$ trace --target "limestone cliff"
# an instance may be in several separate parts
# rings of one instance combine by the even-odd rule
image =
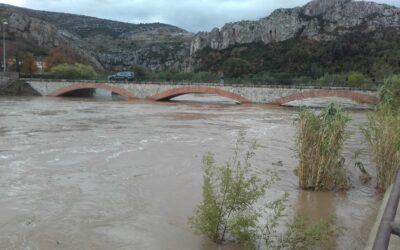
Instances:
[[[221,29],[216,28],[209,32],[202,32],[195,35],[172,25],[159,23],[143,24],[132,24],[78,15],[32,10],[4,4],[0,4],[0,20],[6,20],[9,24],[7,29],[8,55],[14,55],[19,51],[31,52],[38,56],[46,56],[51,48],[65,46],[73,49],[80,58],[80,62],[89,63],[98,69],[113,70],[127,69],[135,64],[140,64],[152,70],[166,70],[170,69],[190,71],[202,69],[206,71],[215,70],[216,61],[214,57],[206,58],[213,67],[203,67],[205,59],[197,56],[202,53],[196,53],[206,48],[210,48],[217,51],[222,51],[232,46],[247,44],[275,44],[298,37],[321,41],[329,41],[353,32],[368,32],[379,31],[383,28],[400,28],[400,9],[392,6],[372,2],[345,0],[314,0],[303,6],[290,9],[277,9],[267,17],[254,21],[243,21],[225,24]]]
[[[190,50],[190,54],[194,55],[197,51],[207,47],[218,50],[225,49],[232,45],[238,44],[255,43],[262,43],[267,44],[273,42],[278,42],[299,36],[311,39],[320,40],[328,40],[333,39],[339,35],[351,32],[356,29],[368,32],[377,30],[381,28],[396,27],[400,27],[400,9],[392,6],[372,2],[345,0],[314,0],[303,6],[290,9],[277,9],[269,16],[256,21],[243,21],[225,24],[221,29],[215,28],[210,32],[203,32],[196,34],[191,43]]]
[[[28,16],[17,12],[11,12],[7,20],[8,22],[8,33],[12,35],[13,40],[21,39],[28,42],[35,45],[33,46],[45,51],[60,46],[69,47],[79,55],[81,62],[87,63],[92,65],[99,70],[103,70],[103,67],[96,58],[95,58],[86,51],[79,48],[76,44],[72,43],[68,36],[65,32],[61,32],[58,28],[51,24],[40,19],[33,17]]]
[[[0,4],[0,20],[6,20],[9,24],[7,28],[7,36],[9,47],[9,56],[21,50],[34,53],[36,56],[41,55],[46,56],[50,49],[61,46],[71,48],[78,56],[80,62],[91,64],[99,70],[118,70],[127,69],[134,64],[140,64],[154,70],[170,69],[171,68],[180,69],[188,54],[190,42],[193,35],[180,28],[171,25],[159,23],[141,24],[132,24],[78,15],[33,10],[4,4]]]

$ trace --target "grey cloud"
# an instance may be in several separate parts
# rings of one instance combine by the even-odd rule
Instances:
[[[66,0],[26,0],[22,7],[44,10],[80,14],[120,21],[136,23],[159,22],[171,24],[193,32],[202,31],[208,31],[215,27],[221,27],[224,23],[242,20],[255,20],[267,16],[276,8],[288,8],[302,5],[309,1],[305,0],[288,0],[284,1],[270,0],[164,0],[121,0],[117,1],[109,0],[82,0],[78,1]],[[400,0],[377,0],[377,2],[400,6]]]

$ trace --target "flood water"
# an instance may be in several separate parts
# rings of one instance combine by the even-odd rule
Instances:
[[[374,189],[375,178],[369,185],[363,185],[359,179],[359,172],[354,167],[353,155],[356,150],[362,152],[358,159],[374,177],[375,172],[358,129],[359,124],[366,120],[365,111],[352,109],[349,130],[353,133],[343,149],[353,186],[347,193],[315,192],[299,191],[295,170],[297,162],[294,148],[295,134],[294,121],[298,112],[294,108],[260,105],[228,105],[224,103],[158,103],[142,101],[97,101],[93,99],[69,98],[38,98],[0,98],[0,249],[150,249],[195,249],[202,250],[219,248],[201,237],[193,234],[187,220],[201,199],[202,185],[202,155],[209,151],[214,153],[218,163],[222,163],[230,157],[239,129],[246,129],[248,139],[255,138],[260,146],[253,160],[253,165],[262,173],[267,169],[276,169],[280,178],[266,194],[265,200],[273,200],[288,192],[290,196],[286,212],[289,218],[298,213],[306,213],[314,220],[336,214],[339,224],[347,229],[334,245],[335,249],[363,249],[377,212],[381,199]],[[241,249],[237,246],[227,245],[222,249]]]

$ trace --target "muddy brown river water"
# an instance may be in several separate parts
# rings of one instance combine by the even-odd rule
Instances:
[[[97,101],[93,99],[65,98],[0,98],[0,249],[150,249],[195,249],[221,249],[199,236],[193,234],[187,220],[201,199],[202,173],[202,155],[208,151],[215,153],[217,162],[223,163],[231,154],[239,128],[246,128],[248,138],[256,138],[259,145],[252,165],[261,170],[272,169],[278,171],[280,178],[267,193],[265,199],[270,200],[280,197],[285,192],[289,193],[288,219],[299,212],[308,214],[312,219],[324,218],[334,213],[346,232],[337,240],[334,249],[363,249],[377,212],[381,199],[374,189],[375,178],[370,185],[363,185],[359,179],[359,173],[354,167],[353,153],[362,150],[359,158],[370,173],[374,175],[373,165],[368,158],[358,127],[365,119],[365,111],[350,110],[352,119],[347,129],[353,133],[346,142],[344,153],[354,187],[346,193],[316,193],[299,190],[294,172],[297,162],[294,147],[295,131],[293,123],[298,111],[294,108],[259,105],[244,106],[221,103],[157,103],[141,101]],[[237,246],[227,245],[222,249],[241,249]],[[277,161],[282,161],[282,166],[278,166]]]

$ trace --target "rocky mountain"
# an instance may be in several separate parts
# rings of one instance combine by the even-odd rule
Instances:
[[[177,27],[163,23],[140,24],[125,23],[85,16],[33,10],[0,4],[0,20],[7,20],[8,56],[20,52],[31,52],[37,57],[46,57],[52,48],[61,47],[69,48],[81,62],[92,65],[101,71],[113,71],[127,69],[137,63],[151,70],[206,71],[219,72],[227,60],[232,57],[244,59],[251,65],[245,66],[250,69],[252,74],[289,73],[293,75],[305,75],[318,76],[322,72],[334,73],[355,70],[371,75],[377,72],[381,75],[391,72],[400,72],[400,8],[372,2],[347,0],[313,0],[304,6],[288,9],[277,9],[267,17],[254,21],[242,21],[225,24],[221,29],[215,28],[210,32],[200,32],[195,35]]]
[[[94,66],[99,70],[117,70],[127,68],[135,64],[140,64],[154,70],[160,70],[168,68],[180,68],[189,50],[189,45],[193,35],[184,30],[174,26],[160,23],[140,24],[133,24],[114,21],[79,15],[32,10],[4,4],[0,4],[0,20],[7,20],[8,24],[7,30],[10,54],[16,53],[16,51],[24,51],[33,52],[36,56],[41,55],[46,56],[51,49],[57,47],[66,47],[75,52],[81,62],[88,63]]]
[[[196,34],[191,43],[190,50],[191,55],[202,49],[207,48],[218,50],[222,50],[234,45],[240,44],[259,43],[268,44],[274,42],[279,42],[298,37],[316,40],[331,40],[336,38],[341,35],[355,31],[370,32],[376,31],[382,28],[400,27],[400,9],[395,7],[383,4],[378,4],[374,2],[343,0],[314,0],[303,6],[289,9],[277,9],[269,16],[256,21],[243,21],[225,24],[221,29],[215,28],[210,32],[203,32]]]

